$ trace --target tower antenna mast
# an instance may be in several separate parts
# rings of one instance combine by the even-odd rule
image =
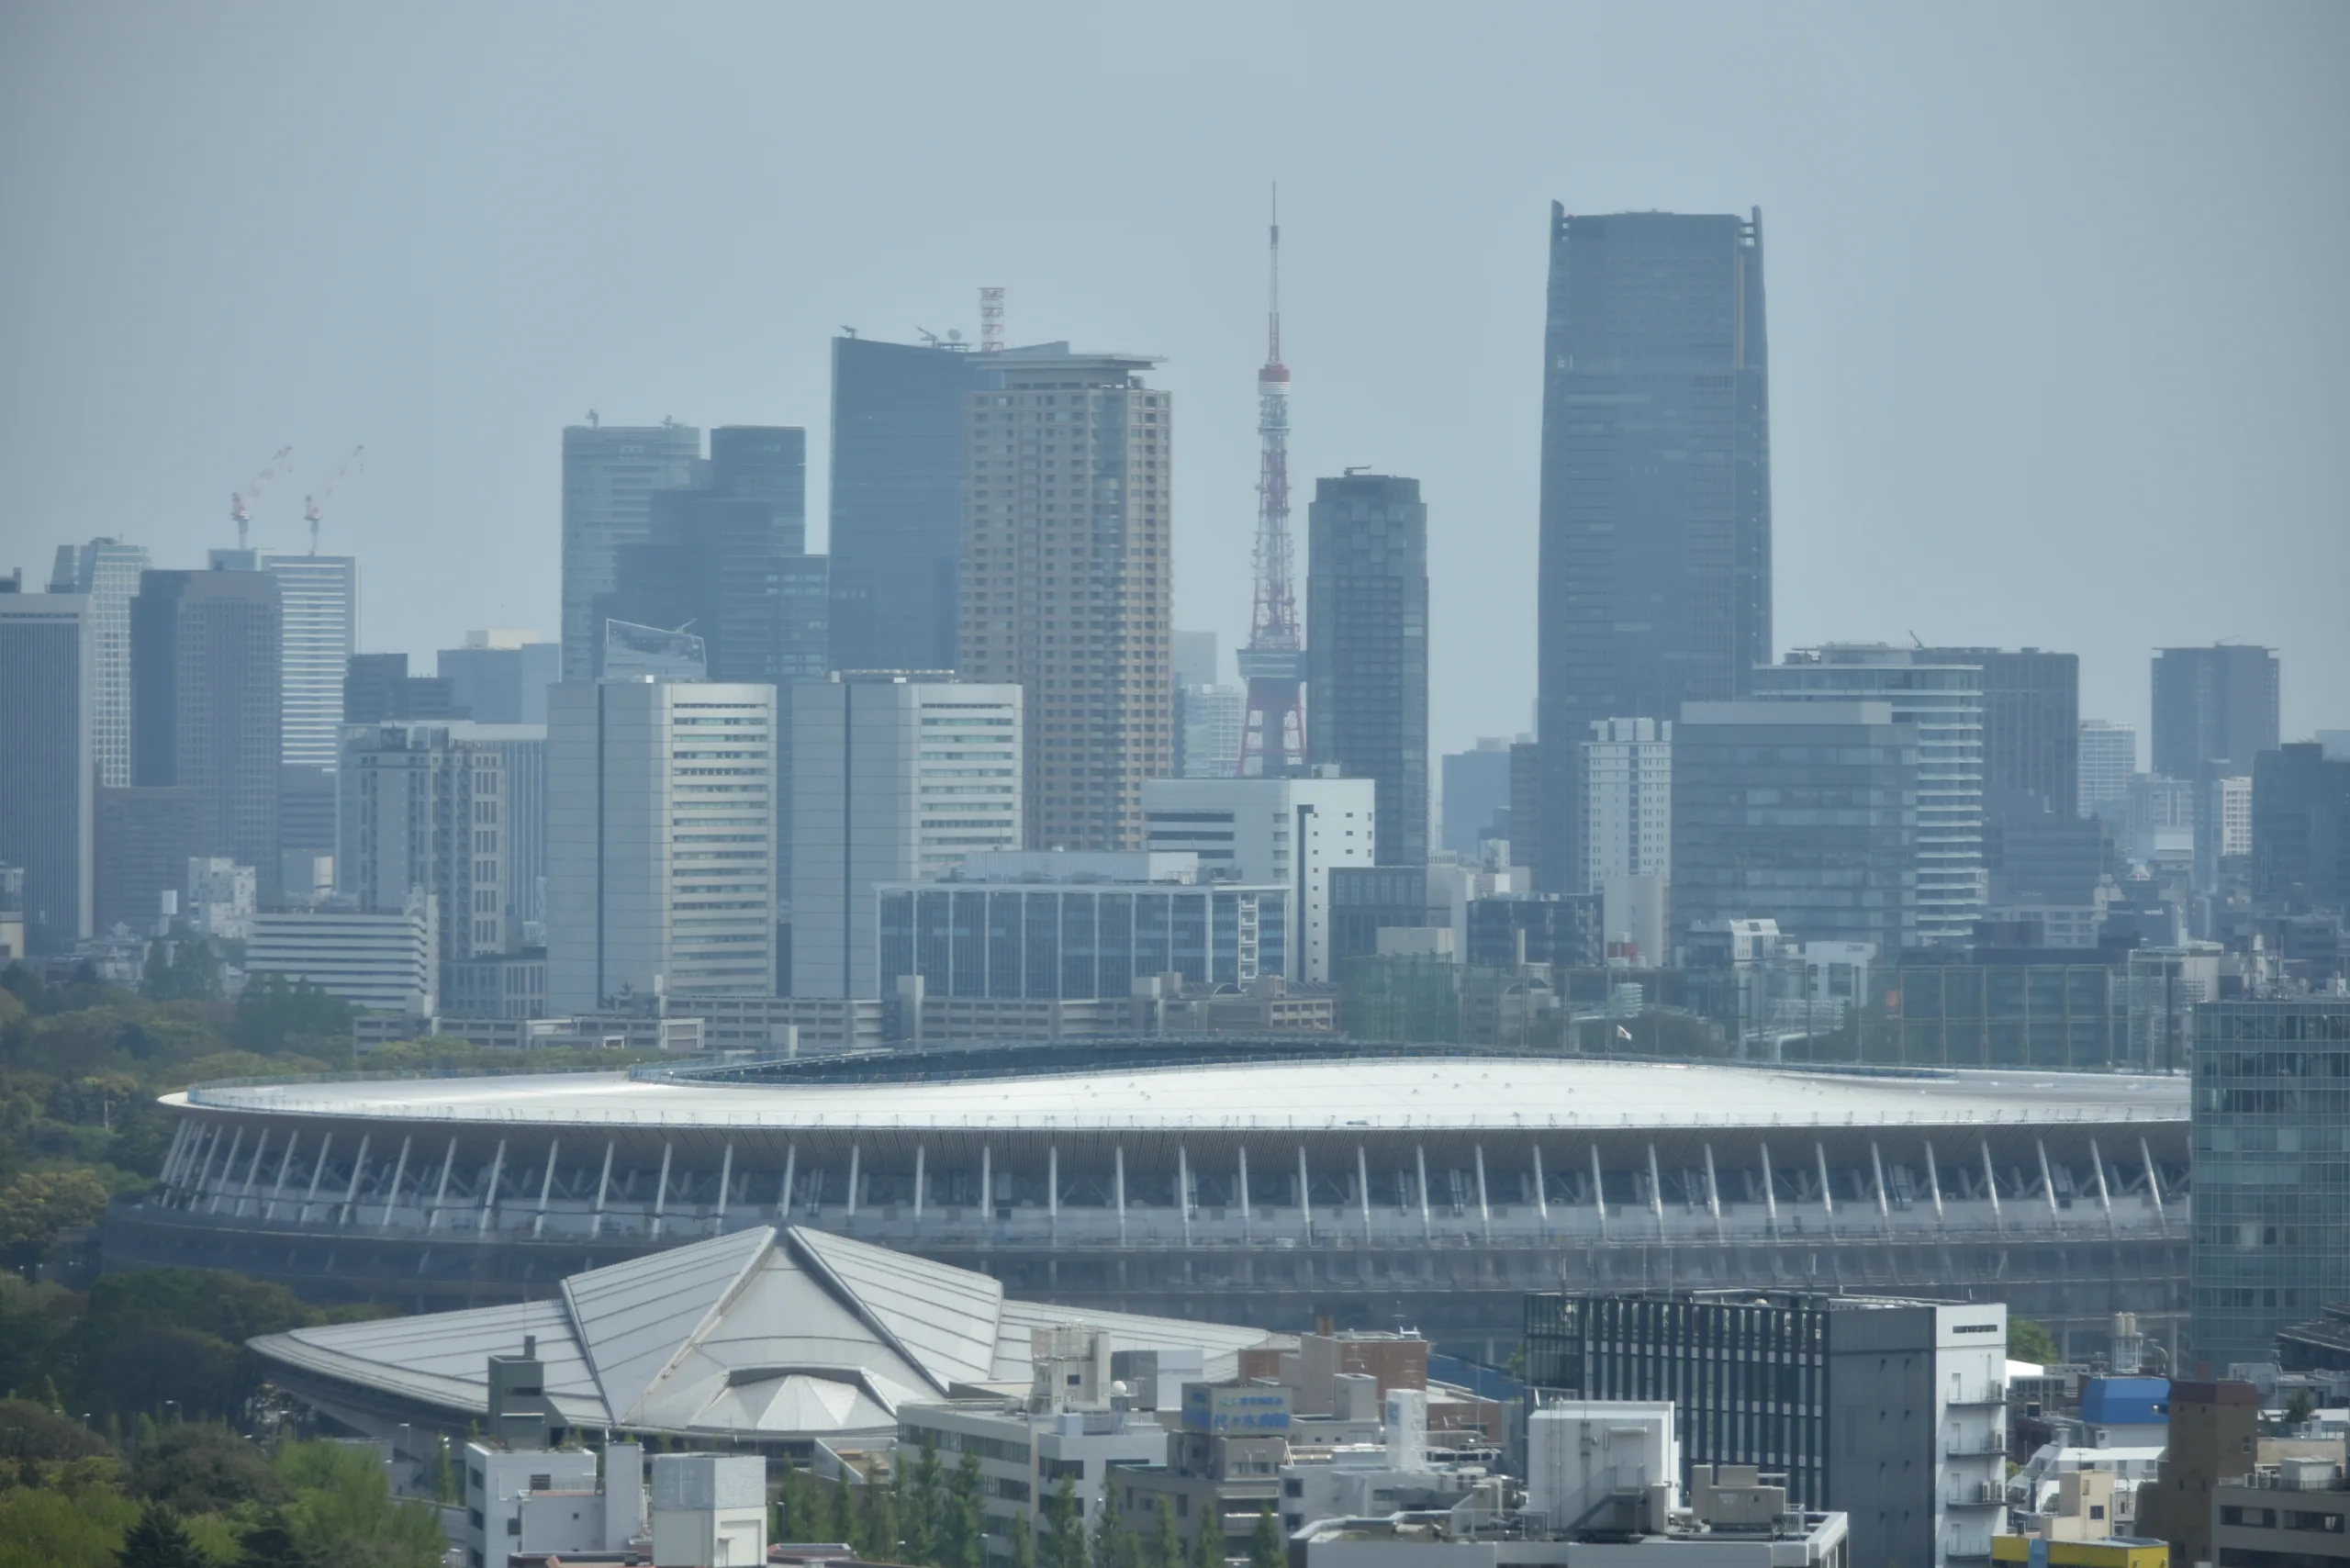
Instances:
[[[1268,356],[1259,374],[1260,468],[1253,573],[1254,588],[1250,636],[1238,654],[1238,667],[1248,688],[1238,772],[1244,777],[1284,777],[1301,772],[1306,760],[1303,698],[1307,662],[1296,609],[1287,468],[1289,371],[1282,360],[1280,327],[1278,194],[1275,186],[1269,234]]]

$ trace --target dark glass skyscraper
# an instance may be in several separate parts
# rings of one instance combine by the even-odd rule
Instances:
[[[1771,542],[1767,384],[1761,218],[1653,213],[1573,217],[1553,204],[1548,307],[1540,516],[1539,716],[1542,779],[1537,878],[1543,889],[1570,891],[1581,852],[1577,760],[1593,721],[1623,716],[1677,720],[1683,701],[1731,700],[1747,694],[1751,670],[1771,661]]]
[[[2177,779],[2196,780],[2207,765],[2224,765],[2224,771],[2249,775],[2257,754],[2277,748],[2280,738],[2280,688],[2278,662],[2271,650],[2256,646],[2226,644],[2207,647],[2168,648],[2156,653],[2152,668],[2152,771]]]
[[[829,543],[834,668],[943,670],[957,667],[957,598],[962,525],[966,397],[995,380],[979,354],[937,346],[898,344],[850,336],[834,340],[832,487]]]
[[[274,895],[279,884],[279,797],[281,735],[281,595],[275,576],[256,570],[150,571],[143,574],[131,610],[132,768],[135,786],[185,786],[196,791],[204,857],[223,857],[256,868],[263,897]]]
[[[1426,864],[1428,831],[1428,602],[1427,510],[1416,479],[1365,474],[1319,479],[1309,512],[1306,632],[1308,650],[1307,756],[1315,764],[1336,764],[1346,776],[1376,782],[1377,863],[1402,866]]]

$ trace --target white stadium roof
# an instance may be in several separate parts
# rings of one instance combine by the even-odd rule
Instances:
[[[1071,1322],[1099,1326],[1119,1350],[1201,1349],[1209,1377],[1232,1374],[1238,1350],[1268,1341],[1263,1330],[1008,1301],[995,1279],[819,1231],[758,1226],[568,1277],[554,1300],[297,1330],[255,1338],[252,1348],[284,1372],[325,1379],[346,1389],[437,1408],[462,1418],[487,1409],[487,1358],[520,1351],[525,1336],[535,1337],[547,1394],[570,1426],[746,1441],[870,1435],[893,1431],[901,1404],[944,1399],[956,1385],[1029,1383],[1031,1331]]]
[[[2185,1120],[2188,1085],[2184,1078],[2013,1070],[1882,1074],[1807,1071],[1731,1065],[1461,1056],[1351,1058],[857,1081],[722,1082],[600,1073],[199,1086],[166,1102],[220,1111],[386,1120],[604,1128],[660,1125],[808,1131],[879,1128],[1080,1130],[1125,1129],[1373,1128],[1684,1127]]]

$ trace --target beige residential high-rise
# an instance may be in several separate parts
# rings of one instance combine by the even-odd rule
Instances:
[[[1135,849],[1143,846],[1142,782],[1173,773],[1169,666],[1171,611],[1171,398],[1140,380],[1156,358],[1021,349],[989,356],[1002,384],[968,398],[965,522],[959,599],[961,677],[969,682],[1017,684],[1025,689],[1024,800],[1027,845],[1036,849]]]

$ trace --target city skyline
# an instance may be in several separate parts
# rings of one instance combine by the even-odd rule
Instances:
[[[2341,564],[2345,545],[2314,456],[2344,396],[2322,378],[2341,329],[2311,308],[2341,218],[2311,182],[2345,111],[2313,95],[2341,19],[2278,12],[2259,30],[2176,14],[2121,28],[2067,17],[2024,64],[2000,57],[2004,23],[1725,20],[1700,74],[1726,93],[1690,129],[1639,146],[1608,127],[1650,113],[1612,85],[1542,120],[1487,92],[1428,148],[1328,142],[1311,122],[1323,88],[1302,86],[1267,139],[1187,153],[1169,188],[1069,216],[1041,174],[1024,171],[981,203],[929,169],[903,129],[811,169],[811,203],[791,214],[638,225],[594,265],[572,266],[622,215],[599,184],[514,192],[504,171],[576,118],[562,102],[541,132],[509,123],[502,105],[553,89],[534,63],[495,89],[476,65],[430,65],[458,111],[431,137],[476,137],[490,163],[463,203],[390,181],[345,196],[319,184],[330,155],[377,156],[371,132],[310,113],[302,136],[266,141],[308,98],[263,102],[243,129],[205,121],[161,165],[184,184],[230,177],[288,198],[240,223],[232,286],[218,232],[196,225],[170,269],[82,280],[42,239],[21,241],[19,273],[52,319],[19,320],[27,347],[0,448],[27,480],[0,522],[8,558],[38,567],[62,539],[116,533],[175,566],[229,539],[218,497],[290,439],[293,476],[252,505],[256,548],[299,549],[301,490],[352,438],[368,439],[371,468],[338,492],[320,551],[358,555],[369,582],[367,645],[423,656],[469,626],[519,625],[555,635],[555,465],[544,432],[598,408],[614,424],[774,422],[810,430],[811,549],[824,549],[831,340],[845,321],[877,338],[977,330],[977,287],[1009,285],[1008,339],[1169,347],[1161,381],[1192,410],[1176,481],[1176,621],[1240,641],[1248,604],[1232,580],[1251,525],[1264,181],[1282,178],[1290,267],[1285,330],[1303,386],[1292,465],[1302,481],[1360,462],[1422,476],[1460,521],[1432,554],[1432,605],[1437,751],[1529,727],[1540,241],[1545,207],[1770,212],[1774,244],[1775,638],[2069,647],[2083,654],[2083,714],[2146,724],[2145,652],[2241,635],[2310,673],[2350,663],[2350,633],[2324,610],[2325,569],[2230,575],[2176,571],[2209,516],[2305,567]],[[71,105],[28,80],[13,101],[80,147],[82,162],[7,173],[38,233],[72,233],[88,212],[63,179],[140,181],[83,118],[156,90],[135,56],[94,58]],[[1896,113],[1857,63],[1878,61],[1907,87],[1926,46],[1974,58],[2031,117],[1944,127],[1988,110],[1925,95]],[[666,49],[628,60],[592,18],[564,39],[565,61],[629,106],[677,100],[686,62]],[[477,221],[503,236],[495,257],[395,276],[350,246],[408,220],[427,233]],[[1382,257],[1349,242],[1371,169],[1393,153],[1379,192],[1446,241]],[[1516,71],[1490,18],[1410,57],[1434,85]],[[129,291],[95,346],[142,363],[137,385],[90,382],[60,323],[90,317],[102,283]],[[599,129],[588,150],[641,160],[650,215],[680,213],[708,175],[652,173],[677,129],[653,126],[640,152]],[[276,59],[369,52],[367,19],[304,17],[272,28]],[[2236,244],[2155,229],[2149,212],[2199,206],[2213,234],[2251,223],[2264,253],[2258,290],[2225,286]],[[1578,21],[1637,84],[1668,45],[1646,22]],[[173,396],[231,337],[252,341],[237,398]],[[58,17],[23,30],[10,59],[93,54],[100,35]],[[2344,724],[2339,698],[2287,672],[2286,734]],[[2214,290],[2194,322],[2154,342],[2134,327],[2154,298]],[[81,460],[121,419],[159,427],[133,465]],[[1757,108],[1810,85],[1818,103],[1725,141],[1729,118]],[[1469,138],[1495,156],[1470,183],[1441,177],[1443,151]],[[586,300],[613,289],[661,305],[578,328]],[[177,40],[196,62],[248,39],[232,22]],[[1347,41],[1348,60],[1385,79],[1406,69],[1393,48]],[[302,245],[270,243],[280,223],[325,201],[348,225],[302,223]],[[772,110],[727,128],[765,138],[790,132],[800,110]],[[1304,16],[1273,24],[1275,59],[1320,37]],[[2216,404],[2206,390],[2261,353],[2268,372]],[[519,28],[486,19],[485,58],[522,46]],[[778,220],[791,241],[788,277],[759,281],[770,260]],[[2144,145],[2108,148],[2102,125],[2147,124]],[[1852,33],[1852,60],[1811,58],[1830,32]],[[1840,145],[1861,115],[1879,131],[1873,152]],[[456,357],[415,396],[425,347]],[[2090,409],[2056,388],[2090,380],[2106,389]],[[856,22],[835,22],[852,59],[871,42]],[[947,204],[889,203],[894,180]],[[2044,371],[2017,387],[2009,365],[2025,353]],[[2036,570],[2001,575],[1999,558],[2028,551]],[[2094,158],[2103,177],[2086,188],[2067,172]],[[280,293],[296,332],[266,319]],[[1078,49],[1117,49],[1115,26]]]

